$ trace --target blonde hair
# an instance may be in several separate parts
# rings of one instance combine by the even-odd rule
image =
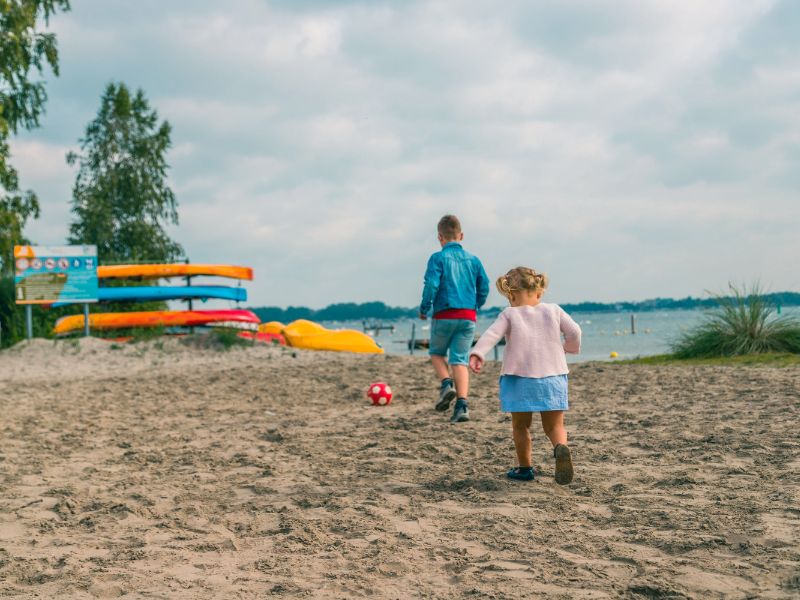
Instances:
[[[498,291],[505,297],[510,299],[512,294],[517,291],[526,290],[537,292],[543,292],[548,285],[548,276],[544,273],[537,273],[534,269],[526,267],[516,267],[497,279],[496,284]]]
[[[458,218],[454,215],[444,215],[438,223],[437,228],[439,234],[446,240],[455,240],[461,232],[461,224]]]

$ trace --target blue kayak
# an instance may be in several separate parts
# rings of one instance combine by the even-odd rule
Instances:
[[[98,289],[98,301],[125,301],[134,302],[141,301],[178,300],[199,299],[204,301],[210,298],[237,301],[247,301],[247,294],[245,288],[222,286],[198,286],[172,287],[143,286],[139,287],[102,287]],[[71,302],[56,302],[53,306],[62,306],[72,304]]]

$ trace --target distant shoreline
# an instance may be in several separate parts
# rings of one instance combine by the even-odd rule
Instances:
[[[360,320],[377,321],[417,317],[417,308],[392,307],[378,301],[363,303],[341,303],[333,304],[321,309],[313,309],[306,307],[250,307],[263,322],[274,321],[288,322],[298,319],[305,319],[317,321],[349,321]],[[718,305],[715,298],[698,298],[688,297],[682,299],[658,298],[636,302],[622,302],[604,303],[596,302],[566,303],[561,305],[567,312],[584,313],[633,313],[663,310],[680,310],[711,309]],[[783,307],[800,306],[800,293],[793,292],[766,293],[763,297],[777,306]],[[492,307],[479,311],[480,316],[492,317],[501,311],[503,307]]]

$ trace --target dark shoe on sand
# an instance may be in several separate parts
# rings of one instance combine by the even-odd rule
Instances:
[[[554,449],[555,465],[555,482],[561,485],[565,485],[572,482],[574,474],[570,451],[567,445],[557,444]]]
[[[469,421],[469,415],[468,406],[465,400],[461,399],[458,399],[455,405],[453,413],[450,420],[451,423],[456,423]]]
[[[439,398],[435,406],[435,410],[443,412],[448,410],[451,402],[456,398],[457,394],[455,389],[452,383],[448,381],[448,382],[442,385],[440,392]]]
[[[516,467],[509,470],[506,475],[509,479],[521,481],[533,481],[535,477],[534,472],[532,467]]]

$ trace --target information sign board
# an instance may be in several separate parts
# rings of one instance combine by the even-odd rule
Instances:
[[[98,302],[97,249],[91,244],[80,246],[14,246],[15,272],[15,298],[17,304],[51,304],[56,302],[87,303]]]

